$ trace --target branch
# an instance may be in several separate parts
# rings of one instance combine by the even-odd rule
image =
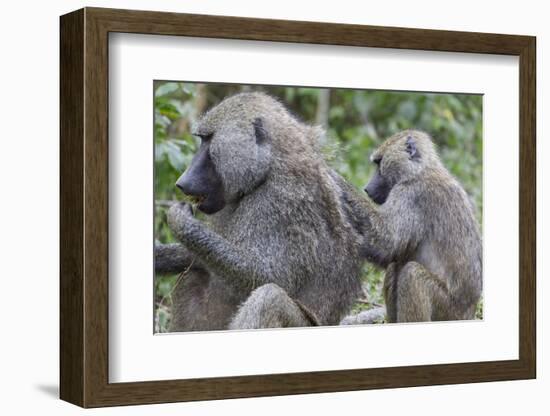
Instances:
[[[155,205],[163,207],[170,207],[174,204],[179,202],[181,201],[173,200],[155,200]]]

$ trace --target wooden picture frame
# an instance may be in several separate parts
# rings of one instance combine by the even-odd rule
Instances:
[[[85,407],[92,407],[342,391],[536,378],[536,318],[535,273],[536,233],[535,64],[536,42],[534,37],[509,35],[428,30],[245,18],[92,8],[86,8],[62,16],[60,21],[61,107],[61,157],[60,334],[60,395],[63,400]],[[514,360],[297,373],[126,383],[109,383],[108,374],[108,38],[109,32],[117,32],[246,40],[253,40],[491,54],[514,55],[519,57],[520,180],[519,269],[519,360]]]

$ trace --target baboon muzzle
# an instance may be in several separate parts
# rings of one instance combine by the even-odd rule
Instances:
[[[203,143],[194,157],[187,171],[182,174],[175,184],[184,194],[193,197],[198,209],[207,214],[211,214],[220,210],[225,206],[224,191],[221,179],[216,170],[210,157],[207,143]]]

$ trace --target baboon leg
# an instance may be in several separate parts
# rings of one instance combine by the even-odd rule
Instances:
[[[277,285],[272,283],[268,283],[261,286],[254,290],[247,299],[240,307],[230,324],[228,329],[250,329],[312,326],[311,321],[303,310],[296,302],[292,300],[284,290]]]
[[[386,268],[384,283],[383,287],[383,291],[386,307],[386,311],[387,321],[392,323],[397,322],[397,279],[398,275],[396,263],[392,263]]]
[[[420,322],[444,319],[447,317],[440,316],[440,311],[448,310],[448,292],[445,283],[438,276],[433,274],[420,264],[415,262],[407,262],[399,272],[397,279],[397,322]]]
[[[234,314],[243,298],[238,298],[220,281],[214,278],[205,269],[191,269],[189,273],[179,279],[171,295],[172,301],[172,313],[169,332],[205,331],[216,330],[225,330],[230,321],[230,317]]]

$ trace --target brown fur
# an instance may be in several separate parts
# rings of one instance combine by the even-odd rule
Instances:
[[[383,202],[380,206],[368,201],[363,206],[367,228],[365,235],[364,254],[371,261],[386,268],[384,288],[388,318],[391,322],[473,319],[482,288],[482,249],[481,238],[472,203],[460,184],[441,163],[431,139],[427,134],[418,131],[408,130],[392,136],[375,151],[371,159],[379,164],[378,171],[365,190]]]

